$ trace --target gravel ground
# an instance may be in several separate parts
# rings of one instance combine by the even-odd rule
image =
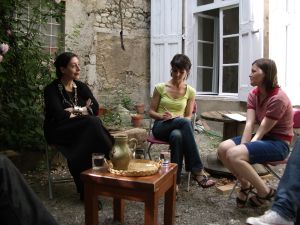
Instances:
[[[234,225],[245,224],[246,217],[260,215],[269,207],[264,207],[257,209],[249,207],[241,209],[236,208],[234,197],[228,201],[228,195],[222,195],[217,192],[215,187],[207,189],[203,189],[196,185],[195,181],[191,181],[190,191],[186,192],[187,178],[187,173],[183,173],[182,182],[176,203],[176,224],[195,225]],[[58,184],[54,185],[54,200],[48,200],[48,192],[46,174],[45,170],[31,173],[25,175],[30,184],[42,200],[48,209],[61,225],[84,225],[84,204],[80,202],[73,182],[62,184]],[[144,224],[144,205],[138,202],[126,201],[125,212],[125,224],[132,225]],[[196,135],[196,139],[201,151],[201,157],[203,158],[208,154],[216,151],[217,146],[221,138],[202,132]],[[99,213],[99,220],[100,224],[119,224],[112,221],[112,200],[109,198],[100,198],[103,204],[103,208]],[[159,205],[159,224],[163,224],[163,198]],[[218,185],[228,181],[227,179],[214,178]],[[271,185],[276,185],[276,181],[270,180]],[[162,149],[155,149],[155,154]],[[39,180],[35,179],[39,176]]]

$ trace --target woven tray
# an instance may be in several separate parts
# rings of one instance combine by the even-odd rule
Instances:
[[[160,167],[160,164],[161,163],[148,160],[140,159],[134,159],[130,161],[130,162],[127,170],[117,170],[113,169],[113,165],[111,161],[108,161],[108,169],[111,173],[123,176],[148,176],[157,173]]]

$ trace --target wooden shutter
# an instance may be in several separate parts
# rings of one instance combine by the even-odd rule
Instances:
[[[239,60],[239,85],[238,96],[240,101],[246,101],[248,93],[252,88],[249,80],[249,76],[251,69],[251,65],[255,59],[263,57],[263,26],[264,0],[241,0],[239,5],[240,9],[240,27]]]
[[[173,56],[177,53],[182,53],[182,0],[151,0],[151,35],[150,78],[150,92],[152,95],[155,85],[160,82],[164,82],[170,79],[170,62]]]
[[[269,35],[270,39],[270,54],[270,58],[274,59],[276,63],[278,71],[278,80],[279,84],[288,95],[291,100],[293,105],[299,105],[300,103],[299,92],[300,88],[299,63],[299,59],[300,47],[299,43],[300,35],[300,2],[297,0],[274,0],[269,2],[270,6],[270,31]]]

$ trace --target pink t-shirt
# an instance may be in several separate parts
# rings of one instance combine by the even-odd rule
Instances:
[[[293,135],[293,115],[292,106],[290,101],[286,94],[278,87],[272,90],[264,101],[259,104],[259,89],[257,88],[253,89],[248,95],[247,106],[248,109],[254,109],[256,114],[256,122],[260,125],[264,117],[267,117],[273,120],[277,120],[277,122],[274,126],[268,133],[270,135],[283,140],[291,142]]]

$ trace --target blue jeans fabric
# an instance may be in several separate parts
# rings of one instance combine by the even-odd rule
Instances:
[[[279,183],[276,196],[272,206],[272,210],[275,211],[283,217],[289,220],[294,221],[296,220],[297,210],[299,214],[300,198],[300,164],[299,160],[300,156],[300,138],[297,138],[296,143],[292,151],[286,167],[283,175]]]
[[[169,142],[170,146],[171,154],[171,162],[178,164],[177,177],[177,184],[181,183],[180,182],[180,178],[181,174],[183,157],[184,157],[186,170],[195,173],[199,172],[203,169],[203,165],[200,156],[199,152],[194,136],[192,125],[190,120],[185,118],[175,118],[170,120],[165,121],[161,120],[156,120],[153,125],[152,132],[155,137],[161,140]]]
[[[278,161],[283,160],[288,156],[289,152],[289,147],[287,143],[279,139],[275,138],[271,136],[264,136],[262,139],[257,141],[245,143],[243,144],[247,147],[249,154],[249,159],[251,164],[259,163],[263,163],[269,161]],[[240,145],[242,136],[238,136],[233,138],[232,139],[236,145]]]
[[[28,185],[21,174],[13,164],[6,156],[0,155],[0,221],[1,225],[58,225],[58,224],[53,217],[47,210],[37,196],[33,191]]]

